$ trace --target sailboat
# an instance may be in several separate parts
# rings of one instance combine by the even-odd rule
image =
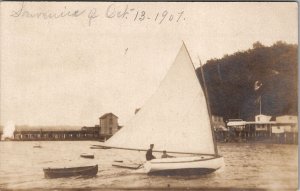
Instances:
[[[223,157],[219,155],[213,133],[209,111],[209,105],[207,104],[205,92],[202,89],[196,74],[195,69],[184,42],[178,53],[174,62],[168,71],[157,90],[133,118],[120,130],[103,144],[100,146],[110,148],[143,151],[147,151],[150,144],[154,144],[153,152],[161,152],[166,151],[178,155],[173,158],[158,158],[145,162],[138,171],[150,174],[203,174],[212,172],[220,168],[224,165]]]

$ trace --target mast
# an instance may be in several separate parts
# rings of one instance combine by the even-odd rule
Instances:
[[[140,111],[119,131],[116,134],[103,144],[106,147],[130,150],[148,150],[150,144],[155,144],[155,151],[161,151],[166,150],[170,153],[184,153],[189,154],[191,153],[200,155],[204,153],[211,156],[216,155],[212,133],[209,113],[207,107],[207,103],[203,88],[202,88],[195,72],[195,68],[185,45],[183,44],[168,71],[155,92],[145,103]],[[134,139],[128,139],[128,137],[134,137]],[[170,136],[166,139],[166,135]]]
[[[201,61],[199,57],[198,55],[198,57],[200,65],[201,74],[204,86],[204,94],[206,98],[207,108],[208,110],[210,123],[212,135],[214,146],[215,156],[218,156],[218,152],[215,138],[213,126],[212,128],[212,116],[210,107],[210,103],[209,101],[207,88],[205,79],[203,70]]]

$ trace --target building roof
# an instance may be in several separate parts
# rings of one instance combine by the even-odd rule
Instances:
[[[250,121],[246,122],[246,124],[276,124],[276,122],[274,121]]]
[[[110,115],[112,115],[116,117],[117,118],[118,118],[115,114],[111,113],[107,113],[103,115],[99,118],[101,119],[105,118]]]
[[[276,116],[276,118],[285,117],[299,117],[296,115],[279,115],[281,116]]]
[[[293,122],[287,122],[283,123],[285,122],[271,121],[231,121],[227,123],[227,126],[241,126],[253,124],[253,125],[258,124],[256,125],[269,124],[293,124]]]
[[[298,123],[298,116],[290,115],[281,115],[283,116],[278,116],[276,117],[276,121],[277,123],[286,124],[294,124]]]
[[[81,127],[79,126],[27,126],[23,125],[25,126],[17,126],[15,127],[15,131],[80,131],[81,129]]]
[[[255,116],[255,121],[259,123],[262,122],[269,122],[271,120],[272,116],[265,115],[261,114]]]
[[[227,126],[241,126],[246,125],[246,121],[229,121],[227,124]]]

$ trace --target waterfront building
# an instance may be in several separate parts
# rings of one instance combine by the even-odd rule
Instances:
[[[248,134],[253,136],[253,132],[255,137],[264,137],[271,136],[271,132],[272,126],[273,125],[277,123],[275,121],[271,121],[272,117],[273,116],[262,115],[264,114],[260,114],[255,116],[255,121],[250,121],[246,122],[246,130]]]
[[[227,123],[227,128],[230,130],[234,130],[232,129],[238,130],[240,131],[245,129],[246,121],[244,121],[241,119],[229,119]]]
[[[236,131],[245,132],[247,135],[255,133],[255,135],[264,133],[271,132],[272,125],[276,124],[276,122],[271,120],[272,117],[270,116],[260,114],[255,116],[255,121],[244,121],[241,119],[230,119],[228,123],[227,122],[227,126],[229,129],[233,129]]]
[[[276,117],[276,124],[273,124],[271,132],[272,130],[273,139],[280,143],[297,143],[298,139],[298,118],[297,116],[287,115],[282,115],[284,116],[280,116]]]
[[[16,128],[14,132],[14,140],[21,141],[42,140],[92,140],[99,139],[99,127],[93,127],[93,129],[90,129],[86,127],[81,127],[83,128],[77,127],[44,127],[46,126],[40,127],[20,126],[16,126]]]
[[[227,131],[225,121],[224,123],[223,117],[214,115],[212,115],[212,125],[215,131],[216,130],[220,130]]]
[[[227,130],[226,125],[223,119],[223,117],[214,115],[212,115],[212,126],[214,130],[216,139],[218,141],[222,141],[226,140],[228,132],[228,128]]]
[[[280,116],[276,117],[276,124],[272,126],[272,133],[280,133],[284,132],[293,133],[298,133],[298,118],[297,116],[287,115],[282,115],[284,116]]]
[[[265,140],[269,139],[271,140],[275,139],[275,142],[284,143],[296,143],[298,134],[298,120],[297,116],[284,115],[276,117],[276,120],[271,120],[273,117],[265,115],[260,114],[260,115],[255,116],[255,121],[244,121],[241,119],[232,119],[228,121],[227,125],[229,132],[229,138],[237,140]]]
[[[242,141],[240,140],[246,136],[245,134],[247,132],[245,131],[246,127],[246,121],[244,121],[241,119],[229,119],[226,125],[228,130],[228,134],[226,140],[224,141]]]
[[[81,128],[81,134],[85,137],[93,139],[101,137],[100,136],[100,125],[97,125],[89,127],[85,126]]]
[[[103,115],[99,118],[100,124],[100,137],[103,139],[107,139],[109,138],[118,131],[121,127],[118,123],[118,118],[115,114],[111,113],[107,113]]]

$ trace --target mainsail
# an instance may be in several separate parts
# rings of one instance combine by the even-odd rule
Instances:
[[[165,150],[169,152],[190,153],[215,154],[214,145],[209,117],[205,96],[196,75],[195,70],[188,52],[184,44],[183,44],[174,62],[157,90],[134,117],[119,131],[105,143],[105,146],[128,149],[147,150],[150,144],[155,144],[154,150],[159,151]]]

